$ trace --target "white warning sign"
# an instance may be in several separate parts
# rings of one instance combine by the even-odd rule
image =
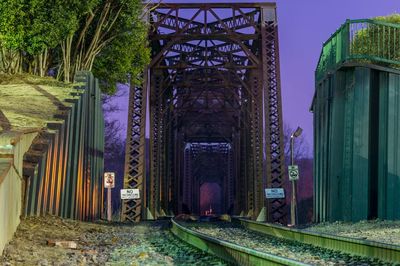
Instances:
[[[140,199],[140,193],[139,189],[121,189],[121,198],[122,200],[127,199]]]

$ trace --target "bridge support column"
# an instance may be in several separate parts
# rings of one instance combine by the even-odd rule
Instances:
[[[145,148],[146,109],[148,78],[148,70],[146,69],[144,73],[144,77],[143,86],[137,87],[131,85],[129,97],[128,118],[127,134],[125,158],[124,183],[124,188],[140,189],[140,199],[123,201],[121,216],[121,220],[124,221],[138,222],[146,213],[147,203],[146,184],[146,171]]]
[[[278,37],[278,28],[276,18],[276,13],[269,9],[262,9],[262,21],[261,28],[262,50],[263,86],[265,125],[264,137],[266,153],[264,187],[275,188],[282,188],[284,185],[284,155],[283,140],[282,117],[281,87],[280,82],[279,48]],[[284,199],[276,199],[266,202],[267,210],[267,221],[274,222],[286,223],[285,204]]]

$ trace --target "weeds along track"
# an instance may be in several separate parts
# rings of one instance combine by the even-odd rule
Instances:
[[[241,224],[236,222],[179,222],[172,220],[172,232],[181,239],[194,246],[200,249],[217,256],[227,261],[240,265],[388,265],[388,263],[379,259],[360,256],[332,250],[293,240],[266,234],[250,230]]]

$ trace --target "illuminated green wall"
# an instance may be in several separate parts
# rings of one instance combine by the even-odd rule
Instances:
[[[400,219],[400,213],[400,165],[400,72],[389,68],[384,68],[371,65],[352,65],[348,64],[329,74],[317,82],[315,95],[312,108],[314,115],[314,188],[314,212],[316,221],[334,221],[338,220],[355,221],[374,218],[389,219]]]

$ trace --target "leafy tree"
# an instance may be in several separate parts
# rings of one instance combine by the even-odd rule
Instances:
[[[119,82],[125,83],[129,81],[134,84],[140,84],[140,75],[145,65],[148,64],[149,57],[149,50],[146,46],[146,35],[137,36],[130,34],[125,34],[120,37],[102,51],[94,63],[93,70],[94,75],[103,81],[101,84],[103,91],[110,93],[114,93],[116,88],[116,83]]]
[[[26,61],[28,65],[28,72],[32,74],[37,74],[42,77],[46,74],[49,64],[50,57],[53,52],[49,50],[56,49],[64,37],[64,33],[62,30],[64,26],[64,20],[61,25],[58,19],[61,13],[57,11],[59,7],[56,2],[45,0],[30,0],[25,2],[25,9],[28,15],[25,32],[25,44],[23,48],[27,55]]]
[[[115,93],[116,82],[124,83],[130,80],[136,84],[139,80],[140,74],[149,60],[149,50],[147,46],[147,25],[143,18],[145,9],[141,0],[46,0],[5,0],[0,2],[0,71],[11,74],[24,71],[42,76],[46,74],[50,66],[57,69],[57,76],[67,82],[71,81],[76,71],[83,70],[93,71],[96,76],[102,80],[101,84],[104,92],[109,93]]]
[[[20,73],[22,70],[22,56],[21,51],[24,46],[25,27],[26,13],[24,9],[24,0],[2,0],[0,3],[0,71],[10,74]]]
[[[149,57],[148,49],[146,46],[147,26],[142,19],[143,13],[143,3],[139,0],[104,0],[97,3],[95,1],[84,16],[78,16],[79,22],[79,29],[64,42],[67,44],[63,46],[64,64],[64,74],[66,81],[69,81],[69,76],[73,76],[74,72],[80,70],[86,70],[93,71],[96,76],[103,80],[102,84],[105,92],[112,93],[115,91],[116,82],[127,82],[129,75],[134,81],[143,68],[148,63]],[[81,12],[86,10],[81,9]]]
[[[64,81],[70,82],[76,70],[84,70],[75,67],[77,57],[81,57],[82,51],[79,51],[79,46],[86,41],[86,34],[91,22],[95,18],[95,13],[101,0],[90,0],[86,1],[72,0],[68,1],[60,0],[55,0],[56,4],[52,11],[52,16],[53,20],[60,30],[62,36],[61,45],[62,57],[59,70],[59,75],[63,74]]]

